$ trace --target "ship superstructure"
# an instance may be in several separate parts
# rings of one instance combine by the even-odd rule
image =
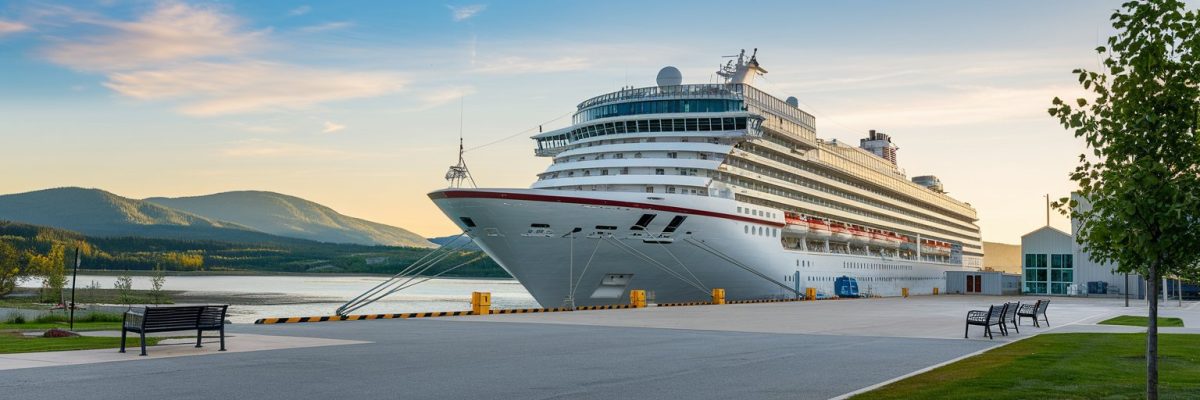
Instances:
[[[429,194],[439,207],[546,306],[604,304],[624,301],[630,289],[645,289],[657,302],[704,299],[709,288],[724,288],[730,299],[796,296],[811,286],[826,295],[899,295],[904,287],[917,294],[944,287],[944,271],[980,268],[983,254],[976,213],[970,205],[947,196],[936,177],[924,176],[914,183],[897,165],[897,147],[886,133],[872,131],[856,146],[816,137],[816,118],[799,108],[796,98],[781,100],[752,86],[754,77],[766,73],[755,56],[742,53],[717,71],[727,81],[719,84],[683,84],[678,70],[669,66],[659,73],[658,86],[624,89],[580,102],[571,126],[535,135],[536,155],[553,159],[530,189],[446,189]],[[855,284],[856,294],[839,289]]]

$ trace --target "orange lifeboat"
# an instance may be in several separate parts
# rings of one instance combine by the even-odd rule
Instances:
[[[856,226],[849,226],[848,229],[851,235],[850,240],[851,243],[864,245],[871,243],[871,235],[860,227]]]
[[[799,214],[791,212],[785,212],[785,225],[783,229],[783,234],[791,236],[806,236],[809,232],[809,224]]]
[[[813,238],[823,240],[831,238],[831,229],[828,222],[818,218],[812,217],[807,218],[808,236]]]
[[[830,224],[831,240],[842,242],[846,242],[850,240],[853,236],[849,230],[846,226],[840,223],[835,222]]]

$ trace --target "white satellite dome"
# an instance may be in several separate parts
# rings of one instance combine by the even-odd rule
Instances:
[[[786,100],[786,103],[790,105],[795,108],[798,108],[799,103],[797,98],[793,96],[789,96]]]
[[[656,80],[658,86],[676,86],[682,84],[682,76],[680,71],[676,68],[672,66],[666,66],[658,72]]]

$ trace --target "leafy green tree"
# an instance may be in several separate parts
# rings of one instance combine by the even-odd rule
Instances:
[[[160,265],[156,265],[151,280],[151,294],[154,304],[161,304],[164,297],[162,291],[163,286],[166,280],[166,276],[165,269]]]
[[[24,271],[20,254],[17,250],[15,246],[3,240],[0,240],[0,296],[7,295],[13,291],[18,280],[23,277]]]
[[[1073,71],[1091,99],[1080,98],[1069,103],[1056,97],[1048,113],[1085,142],[1091,153],[1079,156],[1080,164],[1069,177],[1079,184],[1079,194],[1091,205],[1083,207],[1066,198],[1055,203],[1079,223],[1077,239],[1094,261],[1116,263],[1120,272],[1135,272],[1146,278],[1149,288],[1149,326],[1147,332],[1147,399],[1158,398],[1157,341],[1157,298],[1161,277],[1172,275],[1195,276],[1200,256],[1200,138],[1196,133],[1200,123],[1200,15],[1177,0],[1127,1],[1111,16],[1112,26],[1120,32],[1107,40],[1107,46],[1095,49],[1105,57],[1100,71],[1081,69]]]

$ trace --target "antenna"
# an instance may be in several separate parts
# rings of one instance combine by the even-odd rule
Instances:
[[[465,150],[463,136],[463,97],[460,97],[460,129],[459,133],[460,139],[460,143],[458,155],[458,164],[450,166],[444,178],[449,182],[449,187],[456,188],[462,187],[464,182],[469,181],[473,188],[478,188],[467,166],[463,154]]]

